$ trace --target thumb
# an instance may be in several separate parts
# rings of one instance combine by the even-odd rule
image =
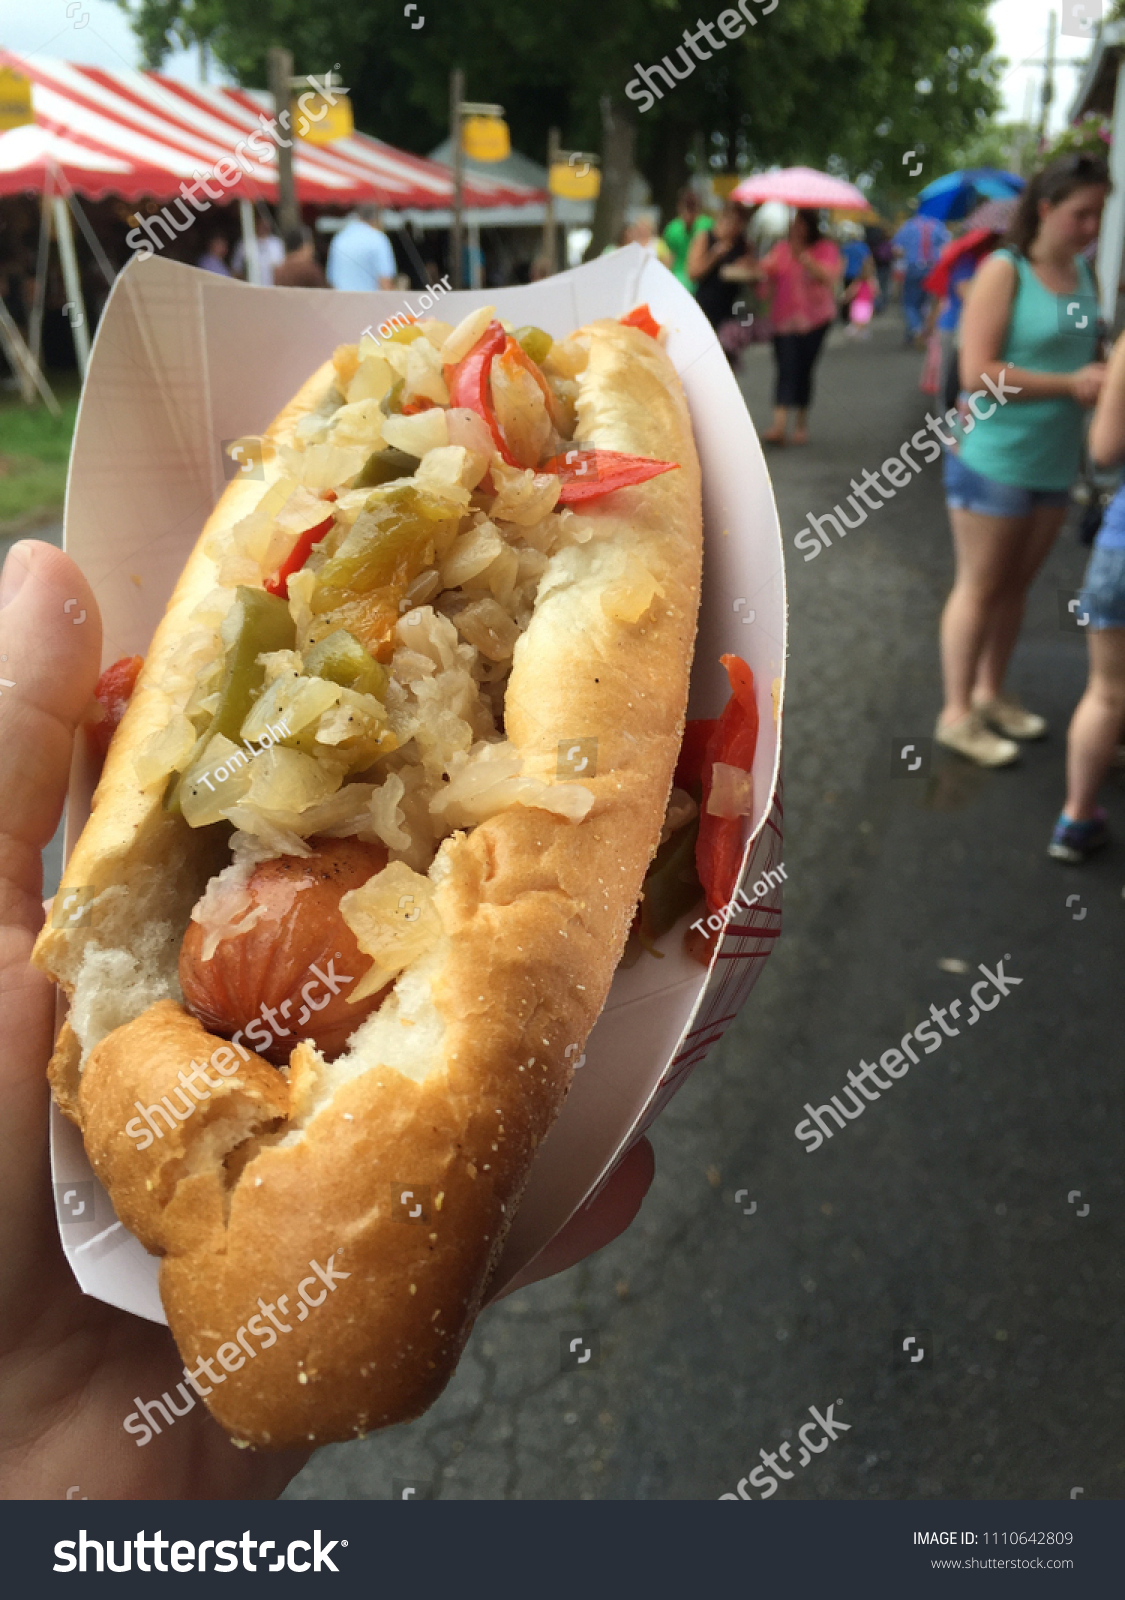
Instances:
[[[40,854],[57,827],[67,784],[74,731],[91,698],[98,671],[101,647],[101,622],[91,589],[73,561],[60,550],[39,541],[20,541],[9,551],[0,580],[0,744],[6,753],[0,776],[0,927],[14,923],[34,934],[42,920]]]
[[[93,595],[82,574],[66,555],[46,543],[26,541],[12,547],[0,576],[0,772],[0,1012],[5,1020],[0,1042],[0,1090],[6,1110],[0,1130],[0,1281],[7,1311],[17,1302],[27,1309],[27,1283],[36,1283],[44,1293],[48,1279],[33,1267],[62,1256],[44,1256],[41,1244],[51,1230],[46,1166],[46,1064],[51,1050],[55,995],[49,979],[28,964],[32,943],[43,921],[41,852],[55,831],[65,795],[75,728],[93,694],[101,648],[101,625]],[[14,1301],[8,1292],[16,1282],[25,1286]]]

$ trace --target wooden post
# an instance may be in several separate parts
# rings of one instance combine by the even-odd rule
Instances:
[[[551,275],[558,271],[557,236],[557,228],[555,210],[555,198],[550,189],[550,175],[560,156],[559,129],[550,127],[548,137],[548,188],[543,229],[542,253],[549,265]]]
[[[267,54],[268,85],[274,101],[274,109],[279,137],[277,141],[278,183],[278,220],[282,236],[301,227],[301,218],[296,196],[293,172],[293,155],[292,142],[296,138],[289,114],[293,60],[291,52],[281,47],[270,47]],[[283,138],[289,143],[289,149],[282,142]]]
[[[247,283],[260,287],[263,283],[263,276],[256,232],[256,220],[253,202],[242,197],[239,202],[241,234],[246,266]]]
[[[464,162],[462,144],[462,128],[461,105],[464,98],[464,71],[460,68],[453,68],[450,75],[450,122],[453,181],[450,274],[454,290],[463,288],[463,176]]]

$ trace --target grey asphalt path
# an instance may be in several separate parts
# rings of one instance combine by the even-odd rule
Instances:
[[[655,1126],[656,1180],[635,1227],[595,1258],[484,1313],[450,1388],[421,1420],[317,1455],[289,1489],[289,1498],[383,1498],[413,1481],[443,1498],[710,1499],[726,1492],[785,1444],[778,1498],[1090,1498],[1122,1495],[1121,1020],[1125,844],[1079,870],[1060,867],[1044,851],[1060,798],[1065,726],[1085,680],[1083,635],[1060,627],[1058,596],[1078,587],[1085,555],[1065,534],[1035,589],[1011,681],[1053,729],[1013,770],[984,774],[950,755],[922,777],[897,777],[891,748],[928,740],[938,705],[936,626],[952,569],[938,464],[813,563],[791,552],[806,513],[828,510],[865,466],[876,470],[923,422],[919,355],[901,350],[898,321],[883,321],[869,344],[832,343],[823,361],[811,446],[770,456],[789,560],[792,633],[785,729],[786,893],[783,936],[744,1012]],[[978,962],[1023,980],[988,1015],[928,1056],[815,1153],[793,1137],[804,1107],[840,1093],[848,1070],[888,1050],[930,1010],[960,998],[964,1020]],[[747,355],[743,385],[759,427],[769,418],[770,361],[760,350]],[[830,1407],[848,1429],[800,1467],[799,1428]],[[599,1332],[600,1363],[561,1373],[560,1334]],[[1125,841],[1125,794],[1116,780],[1106,800]]]
[[[829,510],[865,466],[875,470],[920,426],[927,403],[916,387],[921,358],[898,347],[898,324],[887,321],[868,345],[832,344],[824,357],[811,446],[770,456],[788,548],[792,634],[785,725],[786,893],[783,935],[747,1008],[653,1129],[658,1175],[631,1232],[587,1262],[484,1313],[453,1382],[425,1418],[358,1443],[322,1450],[287,1490],[288,1498],[388,1498],[409,1484],[443,1498],[708,1499],[726,1493],[784,1444],[777,1498],[1060,1499],[1122,1496],[1121,1019],[1125,846],[1077,870],[1049,862],[1044,847],[1060,798],[1065,725],[1085,679],[1083,636],[1058,622],[1085,556],[1065,535],[1035,589],[1013,672],[1013,685],[1052,721],[1052,736],[1011,771],[981,774],[950,755],[916,778],[898,776],[891,750],[928,740],[937,706],[936,623],[951,570],[938,467],[932,467],[845,541],[806,564],[790,546],[807,513]],[[888,1050],[935,1005],[964,1002],[976,974],[944,971],[939,962],[997,965],[1024,981],[970,1030],[962,1029],[813,1154],[793,1136],[804,1107],[840,1093],[848,1070]],[[802,1467],[798,1432],[813,1408],[848,1428]],[[759,350],[748,354],[743,386],[759,426],[768,418],[770,362]],[[598,1331],[600,1361],[560,1373],[560,1334]],[[1115,779],[1106,797],[1119,838],[1125,839],[1125,792]],[[893,1348],[913,1332],[915,1342],[896,1367]]]

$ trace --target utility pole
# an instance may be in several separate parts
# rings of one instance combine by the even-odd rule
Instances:
[[[1049,15],[1047,52],[1044,67],[1044,78],[1041,99],[1041,111],[1039,129],[1039,139],[1040,145],[1046,142],[1050,110],[1054,97],[1054,77],[1057,31],[1057,14],[1053,9]]]
[[[267,54],[268,86],[274,101],[274,114],[277,120],[278,206],[278,220],[283,237],[301,226],[301,217],[296,197],[293,170],[293,144],[294,131],[290,125],[290,95],[293,72],[293,57],[290,51],[281,47],[270,47]]]
[[[462,143],[462,107],[464,99],[464,71],[460,68],[453,68],[450,75],[450,122],[453,181],[450,272],[453,288],[460,289],[463,285],[463,179],[464,161]]]
[[[548,186],[543,231],[542,253],[548,264],[552,275],[558,270],[557,247],[557,232],[554,195],[550,187],[551,175],[560,158],[560,146],[559,129],[550,127],[548,137]]]

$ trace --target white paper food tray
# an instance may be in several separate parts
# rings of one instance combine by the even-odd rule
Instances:
[[[397,311],[419,310],[419,295],[251,288],[197,269],[156,259],[131,264],[118,278],[100,323],[79,413],[68,483],[64,544],[90,580],[104,619],[103,665],[146,649],[188,554],[232,470],[223,443],[260,433],[331,350]],[[440,295],[433,313],[455,323],[472,307],[489,302],[515,324],[534,323],[559,338],[594,318],[620,316],[643,300],[669,332],[668,350],[685,386],[702,467],[705,525],[703,600],[688,711],[691,717],[717,716],[730,692],[719,655],[739,653],[755,671],[761,729],[753,772],[755,803],[740,882],[751,886],[781,860],[780,733],[786,630],[783,554],[775,504],[760,446],[725,356],[695,300],[653,256],[632,245],[572,271],[527,287]],[[593,1192],[725,1031],[749,993],[780,931],[780,875],[757,906],[731,912],[709,972],[683,955],[683,922],[661,941],[663,960],[647,955],[616,978],[559,1118],[538,1153],[502,1257],[496,1288],[531,1261]],[[84,1292],[155,1321],[164,1321],[157,1288],[158,1263],[123,1229],[91,1171],[77,1130],[52,1107],[52,1160],[62,1245]],[[87,819],[93,775],[79,748],[67,804],[67,855]]]

